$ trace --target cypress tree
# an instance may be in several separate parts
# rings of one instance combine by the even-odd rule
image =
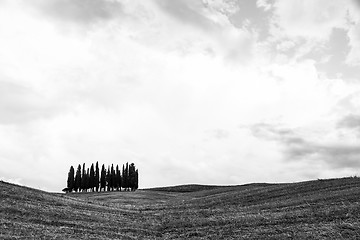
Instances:
[[[107,175],[106,174],[107,187],[107,191],[110,191],[111,183],[111,177],[110,166],[108,166]]]
[[[69,192],[72,192],[74,188],[74,170],[73,166],[71,166],[68,174],[67,187]]]
[[[101,185],[100,190],[100,192],[102,188],[104,192],[105,190],[106,192],[106,172],[104,164],[103,163],[101,173],[100,185]]]
[[[86,176],[86,172],[85,163],[83,163],[82,173],[81,182],[81,188],[83,192],[86,191],[86,180],[87,182]]]
[[[118,172],[119,176],[119,186],[120,192],[122,189],[121,190],[123,179],[121,174],[121,170],[119,168],[119,174]]]
[[[115,166],[114,173],[114,177],[113,175],[114,183],[114,190],[118,191],[119,190],[118,181],[118,173],[116,168]]]
[[[135,190],[138,189],[138,169],[136,169],[135,176]]]
[[[123,163],[122,170],[122,180],[121,184],[122,188],[124,188],[125,191],[126,186],[125,182],[126,184],[126,177],[124,164]]]
[[[94,192],[95,182],[95,177],[94,164],[92,164],[90,169],[89,184],[89,188],[90,188],[92,192]]]
[[[80,192],[81,186],[81,165],[79,164],[76,172],[75,179],[74,188],[76,193],[79,189]]]
[[[91,169],[87,168],[86,179],[86,184],[85,189],[86,187],[86,191],[89,190],[90,186],[90,170]]]
[[[120,190],[121,192],[121,175],[118,164],[116,167],[116,187],[118,192]]]
[[[126,175],[125,181],[126,189],[128,192],[129,188],[129,166],[127,161],[125,169],[125,177]]]
[[[99,189],[99,180],[100,176],[99,173],[99,169],[98,162],[96,162],[95,177],[95,188],[97,193]]]
[[[113,165],[112,163],[111,170],[111,189],[113,192],[115,187],[116,189],[116,177],[115,170]]]
[[[135,189],[135,180],[136,176],[135,167],[134,163],[131,163],[129,167],[129,189],[130,187],[131,191],[134,191]]]

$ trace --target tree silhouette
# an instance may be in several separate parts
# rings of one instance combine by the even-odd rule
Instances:
[[[86,179],[85,183],[85,187],[86,191],[90,188],[90,170],[88,167],[87,170],[85,177],[86,175],[85,179]]]
[[[100,176],[99,173],[99,169],[98,162],[96,162],[95,177],[95,181],[94,181],[96,192],[98,192],[99,188],[99,180]]]
[[[123,189],[126,191],[135,191],[138,187],[138,182],[139,174],[136,168],[134,163],[129,164],[128,162],[122,165],[122,172],[120,169],[118,163],[114,169],[114,164],[108,165],[107,171],[104,164],[102,165],[101,172],[99,170],[99,164],[97,161],[95,166],[93,162],[90,168],[86,168],[85,164],[84,162],[81,169],[81,164],[78,165],[76,173],[75,174],[73,166],[71,166],[68,174],[67,185],[66,191],[70,192],[75,191],[75,192],[80,191],[87,192],[90,188],[92,192],[97,191],[120,191]]]
[[[81,165],[79,164],[76,172],[75,178],[74,189],[76,193],[79,189],[80,192],[81,186]]]
[[[135,190],[138,189],[138,169],[136,169],[135,176]]]
[[[100,190],[100,192],[102,188],[104,192],[105,190],[106,192],[106,173],[105,166],[103,163],[101,173],[100,185],[101,185]]]
[[[125,167],[123,163],[122,170],[122,180],[121,184],[122,188],[124,188],[125,191],[126,189],[126,178]]]
[[[90,188],[92,192],[94,192],[95,182],[95,177],[94,164],[92,164],[90,169],[89,184],[89,188]]]
[[[116,164],[116,179],[115,177],[116,185],[116,190],[118,191],[120,190],[121,192],[121,174],[119,168],[118,164],[117,166]]]
[[[81,182],[81,189],[83,192],[86,191],[86,180],[87,182],[86,176],[86,172],[85,163],[83,163],[82,173]]]
[[[129,185],[129,165],[127,161],[125,169],[125,177],[126,175],[125,182],[126,187],[125,185],[125,187],[128,192],[130,186]]]
[[[73,166],[71,166],[68,174],[67,187],[69,192],[72,192],[74,188],[74,170]]]
[[[136,176],[136,171],[134,163],[131,163],[129,167],[129,184],[128,184],[130,189],[132,190],[130,191],[134,191],[135,190]]]
[[[116,189],[116,177],[115,170],[113,165],[112,163],[111,170],[111,189],[113,192],[115,187]]]
[[[107,174],[106,175],[107,187],[107,191],[110,191],[111,187],[111,177],[110,166],[108,166]]]

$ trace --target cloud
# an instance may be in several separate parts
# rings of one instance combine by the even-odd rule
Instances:
[[[303,136],[295,130],[265,123],[252,125],[251,130],[252,134],[256,137],[280,143],[283,148],[284,157],[284,161],[298,161],[319,162],[324,163],[326,167],[333,169],[341,169],[356,168],[360,167],[360,163],[358,160],[360,156],[360,147],[358,144],[350,143],[344,143],[340,141],[330,142],[321,137],[321,141],[308,140],[308,137]],[[345,121],[346,126],[353,125],[353,120],[352,118],[349,125],[349,120]]]
[[[356,78],[360,73],[360,68],[356,67],[357,66],[351,64],[347,64],[350,55],[354,55],[356,57],[354,50],[350,45],[349,40],[354,38],[349,38],[348,34],[349,34],[351,30],[348,31],[344,29],[335,28],[337,29],[333,29],[332,33],[328,42],[322,46],[324,47],[314,51],[303,57],[306,58],[311,58],[317,60],[316,66],[319,71],[325,73],[327,77],[332,78],[357,79]]]
[[[195,50],[196,53],[201,53],[217,57],[221,57],[222,59],[231,63],[243,63],[250,62],[252,57],[255,38],[251,32],[244,28],[238,27],[232,22],[232,18],[237,11],[237,4],[232,1],[208,1],[204,2],[199,0],[194,1],[184,0],[180,0],[175,2],[171,2],[164,0],[157,0],[156,2],[161,9],[161,13],[165,13],[167,17],[167,21],[170,25],[166,27],[167,35],[165,38],[171,40],[170,44],[180,49],[188,49],[183,53],[195,53],[191,49]],[[172,28],[179,30],[174,32]]]
[[[252,133],[255,137],[262,138],[268,140],[273,140],[281,142],[286,145],[298,144],[302,144],[306,141],[302,138],[296,135],[293,130],[286,128],[281,128],[277,126],[269,124],[263,123],[259,123],[251,126],[250,129]]]
[[[275,16],[274,20],[276,23],[286,36],[293,37],[302,37],[317,40],[327,40],[333,28],[338,27],[345,27],[348,5],[343,3],[341,0],[329,1],[324,0],[316,1],[307,0],[290,2],[285,0],[277,0],[274,5],[274,12]]]
[[[360,130],[360,115],[350,114],[341,119],[337,124],[337,128],[341,128],[353,130]]]
[[[183,55],[203,54],[207,56],[218,57],[229,62],[242,63],[250,61],[255,39],[249,31],[234,26],[229,19],[233,4],[222,1],[213,2],[191,1],[181,0],[174,2],[160,0],[148,1],[135,1],[128,3],[123,1],[103,0],[91,0],[87,1],[77,0],[73,1],[67,0],[56,0],[52,1],[36,0],[35,2],[21,1],[17,4],[9,5],[5,12],[14,11],[6,18],[13,16],[17,30],[21,32],[27,31],[39,40],[32,45],[42,42],[43,47],[48,49],[49,53],[56,52],[57,46],[61,47],[66,44],[74,44],[68,41],[69,31],[73,40],[83,41],[78,48],[83,49],[93,44],[88,38],[107,41],[112,39],[122,41],[126,38],[134,43],[136,42],[155,51],[174,52]],[[51,38],[56,34],[64,38],[61,42]],[[71,52],[66,49],[60,49],[71,53],[79,51],[73,48]],[[83,55],[88,54],[95,49],[88,49]],[[39,55],[40,50],[35,52],[31,56]],[[24,29],[24,21],[28,30]],[[58,31],[54,33],[54,25]],[[19,15],[22,21],[18,20]]]
[[[237,4],[238,10],[229,16],[231,23],[238,28],[242,29],[246,29],[256,36],[258,41],[262,41],[266,40],[269,36],[269,26],[271,18],[272,12],[270,11],[271,7],[271,3],[267,3],[266,1],[257,1],[257,2],[249,0],[245,0],[243,1],[239,1],[235,4]]]
[[[161,8],[171,16],[182,22],[199,28],[206,31],[213,31],[219,27],[219,26],[206,16],[204,10],[205,10],[203,2],[198,0],[194,1],[184,0],[175,1],[159,0],[157,2]]]
[[[341,136],[347,136],[345,137],[349,139],[353,138],[355,143],[357,141],[360,139],[360,115],[352,114],[353,113],[346,115],[337,122],[336,126],[338,131],[340,132]]]
[[[272,7],[272,5],[269,0],[257,0],[256,5],[258,6],[256,7],[263,8],[264,8],[264,11],[269,11]]]
[[[228,139],[231,135],[232,134],[228,131],[224,129],[212,129],[214,130],[210,130],[206,131],[206,135],[209,137],[204,140],[213,140],[211,139],[221,140]]]
[[[105,21],[113,18],[122,14],[122,5],[119,1],[105,0],[59,0],[48,1],[44,0],[36,0],[29,3],[47,17],[52,18],[58,21],[89,25],[96,23],[100,21]]]
[[[353,1],[340,1],[342,0],[328,1],[324,0],[316,1],[307,0],[290,2],[285,0],[275,0],[269,12],[273,13],[270,19],[269,36],[264,44],[270,48],[275,57],[281,60],[285,58],[285,61],[313,59],[323,66],[321,70],[325,67],[331,77],[340,72],[354,72],[354,69],[350,69],[344,64],[356,63],[358,55],[356,49],[358,44],[354,24],[358,22],[357,11],[354,6]],[[353,52],[350,48],[349,56],[345,56],[343,52],[337,51],[340,48],[332,43],[330,43],[338,49],[330,49],[328,45],[329,41],[333,41],[337,36],[349,38],[349,46],[347,46],[347,40],[339,42],[343,48],[349,47],[354,48]],[[325,57],[332,61],[325,66],[324,61]],[[340,67],[334,62],[334,58],[341,61]],[[289,50],[276,52],[277,48]],[[330,65],[335,66],[335,70],[330,67]],[[292,41],[293,47],[288,43]],[[353,76],[357,73],[352,74],[347,74]],[[332,33],[337,30],[336,34]],[[339,37],[336,41],[341,39]]]
[[[219,140],[228,138],[230,134],[229,132],[223,129],[215,129],[213,133],[215,138]]]
[[[349,40],[349,44],[351,47],[351,49],[348,55],[347,54],[346,63],[348,64],[358,68],[360,65],[360,53],[359,55],[360,49],[360,20],[356,25],[351,28],[348,33]]]
[[[333,109],[334,114],[337,114],[337,119],[351,115],[359,115],[360,113],[359,109],[360,103],[360,90],[359,92],[357,81],[351,82],[339,81],[339,84],[335,84],[333,87],[333,91],[335,92],[339,92],[338,97],[337,95],[337,100],[334,104]]]
[[[0,124],[17,124],[49,117],[53,115],[58,112],[61,108],[59,104],[53,104],[44,96],[30,88],[7,81],[0,81]]]

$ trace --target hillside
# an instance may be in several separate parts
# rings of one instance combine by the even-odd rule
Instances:
[[[170,186],[166,187],[158,187],[145,189],[145,190],[165,192],[194,192],[206,190],[210,190],[222,187],[225,187],[223,186],[207,185],[189,184],[187,185]]]
[[[70,194],[53,194],[2,182],[0,182],[0,238],[16,238],[102,239],[290,239],[360,239],[360,178],[343,178],[284,184],[252,184],[222,187],[189,185],[153,190],[141,190],[134,192],[84,193]],[[196,191],[183,191],[183,189],[191,189]]]
[[[206,185],[192,184],[173,186],[163,187],[159,187],[144,189],[145,190],[165,192],[180,192],[178,193],[185,192],[196,192],[200,191],[217,189],[221,189],[221,191],[225,190],[227,188],[233,190],[235,186],[236,187],[244,189],[244,188],[248,188],[264,186],[269,186],[273,184],[263,183],[252,183],[254,184],[249,184],[234,186],[228,185],[230,186],[212,185]]]
[[[139,238],[145,239],[149,236],[157,236],[156,228],[159,224],[156,219],[151,219],[148,213],[140,214],[138,210],[131,208],[125,206],[121,207],[103,202],[94,203],[77,198],[75,194],[53,194],[29,188],[22,187],[0,181],[0,239],[20,238],[31,239],[127,239]]]

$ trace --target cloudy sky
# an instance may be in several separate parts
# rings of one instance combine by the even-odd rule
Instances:
[[[320,178],[339,177],[360,174],[360,2],[351,0],[138,0],[0,0],[0,179],[50,191],[60,191],[65,185],[70,166],[85,163],[89,166],[93,162],[122,164],[133,161],[140,171],[140,188],[190,183],[209,184],[240,184],[252,182],[289,182]]]

